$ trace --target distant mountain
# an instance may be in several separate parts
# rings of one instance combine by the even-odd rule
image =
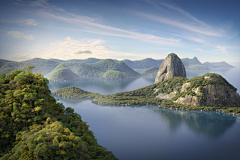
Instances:
[[[35,68],[31,71],[34,73],[40,73],[44,75],[45,75],[49,73],[57,66],[62,62],[60,62],[55,60],[47,59],[48,60],[44,60],[39,63],[40,64],[35,65]]]
[[[147,59],[133,61],[125,59],[125,60],[122,61],[131,68],[134,69],[147,69],[153,67],[153,66],[160,67],[161,63],[162,63],[163,59],[157,60],[150,58],[145,58]]]
[[[61,69],[57,68],[54,72],[53,71],[57,66],[63,63],[65,66],[75,74],[80,77],[92,76],[105,78],[108,79],[119,79],[129,77],[133,77],[141,75],[131,69],[150,69],[143,73],[146,74],[153,74],[149,72],[153,72],[152,67],[156,67],[159,68],[163,60],[164,59],[157,60],[150,58],[145,58],[147,59],[133,61],[126,59],[122,61],[119,61],[115,59],[108,59],[102,60],[104,59],[91,58],[80,60],[82,59],[74,59],[63,61],[65,60],[53,59],[48,59],[35,58],[21,62],[17,62],[6,60],[0,59],[0,73],[8,73],[15,69],[21,69],[29,65],[36,66],[32,71],[34,73],[40,73],[44,75],[47,75],[52,78],[50,79],[58,77],[61,79],[67,80],[66,76],[60,76],[60,72],[61,73],[68,71],[64,67]],[[194,59],[186,58],[181,59],[186,69],[195,70],[206,70],[210,68],[229,67],[227,68],[234,67],[227,63],[223,61],[224,62],[211,62],[213,63],[206,62],[202,64],[196,57],[192,58]],[[71,79],[76,76],[72,75]],[[51,74],[48,73],[52,72]]]
[[[17,69],[23,69],[21,68],[25,67],[29,65],[32,65],[32,63],[24,62],[4,62],[6,63],[2,63],[3,65],[2,67],[1,65],[0,72],[0,73],[4,73],[5,74],[9,73],[14,70]],[[1,61],[0,63],[1,64]]]
[[[68,62],[62,63],[76,74],[81,77],[99,77],[112,79],[112,76],[111,78],[106,76],[103,75],[110,70],[113,71],[119,71],[115,73],[121,73],[124,78],[129,77],[135,77],[140,76],[140,74],[136,72],[129,67],[123,62],[116,62],[110,59],[106,59],[92,64],[79,62]]]
[[[67,62],[64,60],[56,59],[52,58],[48,59],[50,60],[54,60],[60,62]]]
[[[3,59],[0,59],[0,61],[7,62],[15,62],[13,61]]]
[[[231,68],[235,67],[229,64],[224,61],[220,62],[206,62],[202,64],[206,66],[209,68],[216,68],[223,67]]]
[[[23,61],[21,62],[27,62],[36,64],[40,63],[46,59],[38,58],[34,58],[29,60]]]
[[[194,59],[187,58],[183,58],[181,59],[184,65],[184,66],[195,65],[202,65],[202,64],[197,58],[197,57],[192,58]]]
[[[79,76],[74,73],[68,68],[63,64],[59,64],[58,66],[54,68],[51,72],[44,76],[45,77],[49,80],[63,81],[66,80],[75,80],[79,78]]]
[[[195,70],[209,70],[209,68],[201,63],[197,58],[197,57],[192,58],[194,59],[185,58],[181,59],[186,69]]]
[[[91,58],[87,58],[89,59],[83,59],[85,60],[80,59],[76,59],[66,60],[66,62],[77,62],[90,63],[95,63],[100,61],[104,59]]]
[[[156,76],[159,69],[159,68],[155,66],[150,68],[146,70],[145,70],[142,72],[140,73],[143,75],[149,75]]]

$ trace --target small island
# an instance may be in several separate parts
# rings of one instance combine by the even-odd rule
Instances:
[[[175,70],[181,68],[175,62],[177,60],[180,66],[184,67],[179,60],[176,54],[170,54],[164,64],[163,62],[160,68],[164,68],[169,66],[173,66],[171,69],[167,69],[166,68],[167,72],[162,72],[159,68],[157,79],[159,76],[160,80],[155,81],[155,84],[150,85],[136,90],[108,95],[95,94],[91,93],[93,99],[92,102],[103,105],[144,105],[155,104],[161,107],[188,110],[211,111],[216,111],[228,113],[232,113],[240,115],[240,97],[236,91],[238,90],[233,86],[224,78],[220,75],[215,73],[207,73],[202,76],[199,76],[191,79],[187,79],[186,76],[183,71],[176,72]],[[67,91],[65,95],[69,95],[69,99],[70,98],[78,97],[72,93],[67,93]],[[174,67],[171,63],[175,63],[175,69]],[[183,73],[182,75],[175,76],[180,73]],[[162,80],[161,76],[166,77]],[[66,90],[63,87],[62,91]],[[172,57],[174,59],[168,59]],[[82,94],[86,94],[83,91]],[[166,63],[169,62],[170,64]]]

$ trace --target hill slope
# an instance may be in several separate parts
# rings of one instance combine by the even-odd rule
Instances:
[[[108,151],[103,147],[99,145],[88,125],[82,120],[80,115],[74,112],[74,109],[69,107],[65,109],[65,108],[61,103],[57,103],[55,99],[51,96],[51,92],[48,88],[48,80],[40,74],[32,74],[30,67],[27,71],[15,70],[6,75],[0,74],[0,97],[1,101],[0,108],[1,115],[0,116],[0,152],[1,160],[30,159],[68,159],[66,160],[75,159],[73,160],[82,159],[104,159],[108,160],[116,159],[112,153]]]
[[[61,81],[68,80],[75,80],[79,78],[79,76],[78,76],[74,73],[68,68],[63,64],[59,64],[58,66],[54,68],[51,72],[44,76],[48,79],[51,80]]]
[[[212,63],[206,62],[202,64],[206,66],[209,68],[215,68],[224,67],[228,68],[232,68],[234,67],[224,61],[220,62],[210,62]]]
[[[152,67],[148,69],[141,72],[142,75],[147,75],[156,76],[159,69],[159,68],[155,66],[153,67]]]
[[[103,78],[105,73],[110,70],[115,71],[121,72],[121,74],[125,77],[123,78],[130,77],[136,77],[141,75],[130,68],[124,63],[120,61],[121,62],[116,62],[110,59],[106,59],[92,64],[77,62],[67,62],[63,63],[64,65],[70,69],[76,74],[81,77],[87,77],[85,76],[96,77],[101,77]],[[107,78],[106,76],[105,78]]]
[[[123,60],[123,62],[131,68],[134,69],[147,69],[153,67],[153,66],[160,67],[160,66],[163,61],[163,59],[159,60],[155,60],[151,58],[145,58],[147,59],[133,61],[129,60]]]

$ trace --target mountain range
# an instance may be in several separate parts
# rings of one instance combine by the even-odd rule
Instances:
[[[55,59],[48,59],[34,58],[26,61],[18,62],[0,59],[0,72],[5,74],[9,73],[16,68],[21,69],[29,65],[35,66],[32,73],[40,73],[50,80],[75,80],[81,77],[99,77],[107,79],[121,79],[129,77],[137,77],[143,75],[155,75],[158,69],[163,61],[163,59],[158,60],[150,58],[148,58],[141,60],[137,60],[133,61],[126,59],[122,61],[119,61],[115,59],[96,59],[98,58],[78,59],[63,60]],[[213,63],[208,62],[202,63],[195,57],[193,59],[185,58],[181,59],[186,69],[199,70],[207,70],[211,68],[228,67],[234,67],[227,63],[223,61],[224,62],[211,62]],[[134,69],[149,69],[140,74],[134,71]]]

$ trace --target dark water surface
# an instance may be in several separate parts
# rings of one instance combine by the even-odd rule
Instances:
[[[240,160],[240,118],[227,114],[215,112],[185,111],[163,109],[156,106],[133,106],[129,107],[115,106],[106,106],[93,104],[90,99],[78,100],[80,99],[64,99],[60,97],[56,97],[66,107],[73,107],[75,111],[81,115],[83,120],[87,122],[97,139],[99,144],[112,151],[115,156],[121,160],[189,160]],[[129,91],[153,84],[155,77],[143,77],[120,80],[105,80],[98,78],[90,78],[79,81],[57,82],[50,82],[49,87],[51,91],[55,91],[61,88],[69,86],[74,86],[89,91],[104,94],[112,94],[118,92]],[[208,72],[212,72],[219,73],[238,89],[238,94],[240,89],[240,76],[239,63],[236,68],[226,69],[218,69],[207,71],[187,71],[187,77],[190,78],[202,75]]]

